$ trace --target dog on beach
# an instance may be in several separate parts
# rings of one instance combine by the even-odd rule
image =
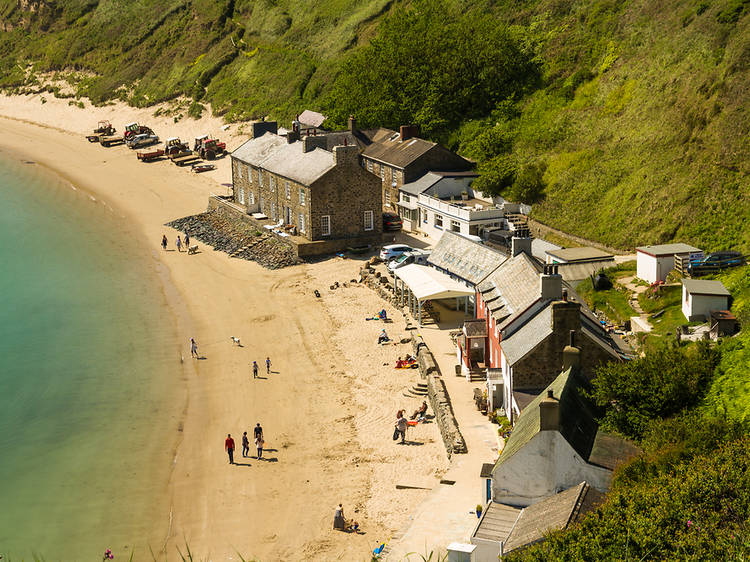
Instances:
[[[188,254],[196,254],[198,250],[198,244],[189,246],[188,250]]]
[[[231,339],[235,345],[240,346],[241,346],[240,338],[239,338],[232,336],[231,335]]]

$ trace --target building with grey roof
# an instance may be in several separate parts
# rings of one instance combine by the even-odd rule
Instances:
[[[696,321],[702,321],[710,318],[712,312],[719,311],[725,311],[729,309],[731,295],[721,281],[715,280],[682,279],[682,312],[686,319],[691,322]]]
[[[498,251],[468,239],[454,232],[446,231],[432,251],[428,259],[429,265],[472,287],[478,284],[501,264],[506,261],[507,257]]]
[[[601,492],[606,492],[611,482],[612,472],[616,466],[638,454],[639,450],[634,444],[601,430],[596,420],[599,413],[593,403],[585,394],[589,386],[587,380],[579,374],[577,362],[579,358],[575,348],[569,347],[573,354],[566,359],[567,369],[558,375],[521,413],[493,469],[493,500],[515,506],[528,506],[585,481]]]
[[[674,269],[675,261],[675,256],[684,257],[688,257],[692,254],[699,254],[701,250],[690,245],[681,243],[644,246],[636,247],[637,271],[637,277],[650,283],[655,283],[659,281],[665,281],[670,271]]]
[[[301,237],[311,242],[346,240],[351,246],[380,243],[382,239],[381,197],[380,182],[359,165],[359,147],[347,141],[345,135],[337,145],[335,138],[318,135],[308,135],[298,139],[299,129],[295,128],[285,136],[277,135],[274,122],[264,122],[253,128],[253,136],[231,154],[232,164],[233,204],[259,219],[269,218],[274,226],[282,233]],[[321,254],[327,246],[321,246]]]

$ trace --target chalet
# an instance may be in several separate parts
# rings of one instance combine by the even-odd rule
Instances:
[[[675,263],[675,256],[684,257],[688,257],[693,253],[700,253],[699,249],[687,244],[679,243],[669,244],[636,247],[637,265],[637,277],[649,283],[655,283],[658,281],[665,281],[668,274],[674,267]]]
[[[268,217],[281,228],[290,229],[308,241],[339,240],[350,240],[352,244],[379,243],[382,235],[380,183],[359,166],[359,147],[345,142],[330,147],[331,140],[323,136],[305,136],[299,140],[295,130],[284,136],[278,135],[275,122],[253,123],[253,136],[231,154],[232,168],[233,203],[258,218]]]
[[[710,319],[712,311],[725,311],[729,309],[729,302],[731,295],[721,281],[710,280],[682,279],[682,311],[686,319],[691,322]]]

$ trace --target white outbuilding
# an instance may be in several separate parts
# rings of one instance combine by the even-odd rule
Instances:
[[[636,247],[637,261],[637,277],[650,283],[654,283],[658,281],[665,281],[668,274],[674,267],[675,263],[674,256],[686,257],[693,253],[699,253],[701,250],[687,244],[680,243],[668,244]]]
[[[682,283],[683,285],[682,296],[682,312],[689,322],[709,319],[711,311],[723,310],[728,310],[730,294],[721,281],[711,280],[704,280],[684,279]]]

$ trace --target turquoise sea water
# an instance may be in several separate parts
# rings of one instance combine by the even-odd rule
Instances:
[[[103,203],[33,165],[0,152],[0,442],[0,553],[8,560],[33,559],[34,553],[48,560],[96,560],[106,548],[112,548],[118,559],[127,558],[133,546],[157,550],[166,530],[169,514],[165,491],[177,435],[177,415],[182,407],[179,358],[174,327],[152,257],[145,255],[126,222]]]

